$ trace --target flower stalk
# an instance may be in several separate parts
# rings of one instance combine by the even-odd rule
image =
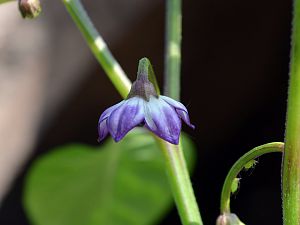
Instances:
[[[300,29],[299,25],[300,21],[300,0],[294,0],[293,9],[292,34],[291,45],[290,77],[288,95],[287,118],[286,123],[285,146],[282,168],[282,188],[283,210],[283,217],[284,225],[296,225],[300,224],[300,55],[299,51],[300,45]]]
[[[166,169],[172,191],[182,223],[184,225],[203,225],[198,206],[197,204],[192,186],[184,157],[182,149],[181,144],[177,145],[173,145],[163,141],[160,139],[156,139],[164,155],[166,163]]]

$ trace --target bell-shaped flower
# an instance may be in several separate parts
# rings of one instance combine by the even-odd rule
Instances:
[[[133,84],[127,99],[105,110],[100,117],[98,124],[99,141],[102,141],[109,133],[117,143],[119,141],[131,130],[137,126],[144,126],[159,137],[173,144],[178,144],[182,124],[181,121],[182,119],[189,127],[194,128],[190,121],[187,109],[183,104],[166,96],[158,95],[157,94],[153,85],[148,79],[148,73],[138,72],[137,80]]]

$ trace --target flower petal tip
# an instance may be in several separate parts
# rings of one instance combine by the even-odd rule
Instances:
[[[171,144],[178,145],[179,144],[179,140],[172,140],[174,141],[170,142]]]
[[[113,137],[114,141],[117,142],[121,141],[125,135],[126,134],[122,135],[121,135]]]
[[[187,125],[193,129],[195,129],[195,125],[194,125],[190,123],[190,124]]]

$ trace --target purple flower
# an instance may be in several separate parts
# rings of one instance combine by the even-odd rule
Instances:
[[[113,138],[116,142],[120,141],[130,130],[137,126],[144,126],[158,136],[163,139],[173,144],[178,144],[182,124],[181,119],[190,127],[194,128],[190,121],[187,109],[182,103],[165,96],[157,94],[153,85],[148,79],[148,75],[145,70],[140,69],[138,73],[137,79],[133,84],[127,99],[105,110],[100,117],[98,124],[99,141],[101,141],[110,133]]]
[[[149,102],[140,97],[136,96],[123,101],[105,110],[100,117],[98,125],[99,141],[103,140],[109,132],[116,142],[120,141],[130,130],[139,125],[143,125],[158,136],[163,139],[173,144],[178,144],[181,127],[181,119],[188,125],[193,128],[195,127],[190,122],[187,109],[183,104],[168,97],[164,96],[154,97],[156,96],[150,96]]]

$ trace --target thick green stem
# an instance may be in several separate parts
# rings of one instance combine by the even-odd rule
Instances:
[[[128,95],[131,85],[130,81],[124,72],[107,47],[107,46],[100,34],[97,31],[88,16],[84,9],[79,0],[63,0],[63,1],[69,13],[80,30],[87,42],[90,48],[98,61],[101,65],[111,81],[124,99]]]
[[[239,173],[246,167],[247,167],[248,163],[260,156],[266,154],[266,153],[277,152],[283,152],[284,144],[280,142],[273,142],[256,147],[248,152],[238,159],[234,165],[231,168],[225,180],[222,191],[221,198],[220,208],[221,214],[228,213],[230,213],[230,198],[232,190],[232,186]]]
[[[286,123],[285,146],[282,169],[282,188],[283,210],[283,215],[284,225],[300,225],[300,57],[299,53],[300,43],[300,0],[294,0],[294,7],[292,27],[291,55],[290,70],[290,78],[288,98],[287,119]]]
[[[165,73],[164,78],[165,76],[164,87],[164,94],[178,100],[180,99],[180,79],[181,57],[181,29],[182,25],[181,4],[181,0],[167,0],[166,15],[166,27],[165,60]]]
[[[162,140],[163,139],[156,138],[162,150],[165,157],[167,174],[168,174],[169,180],[173,194],[181,220],[183,225],[203,225],[202,221],[196,200],[194,194],[188,171],[182,150],[181,145],[173,145]]]

